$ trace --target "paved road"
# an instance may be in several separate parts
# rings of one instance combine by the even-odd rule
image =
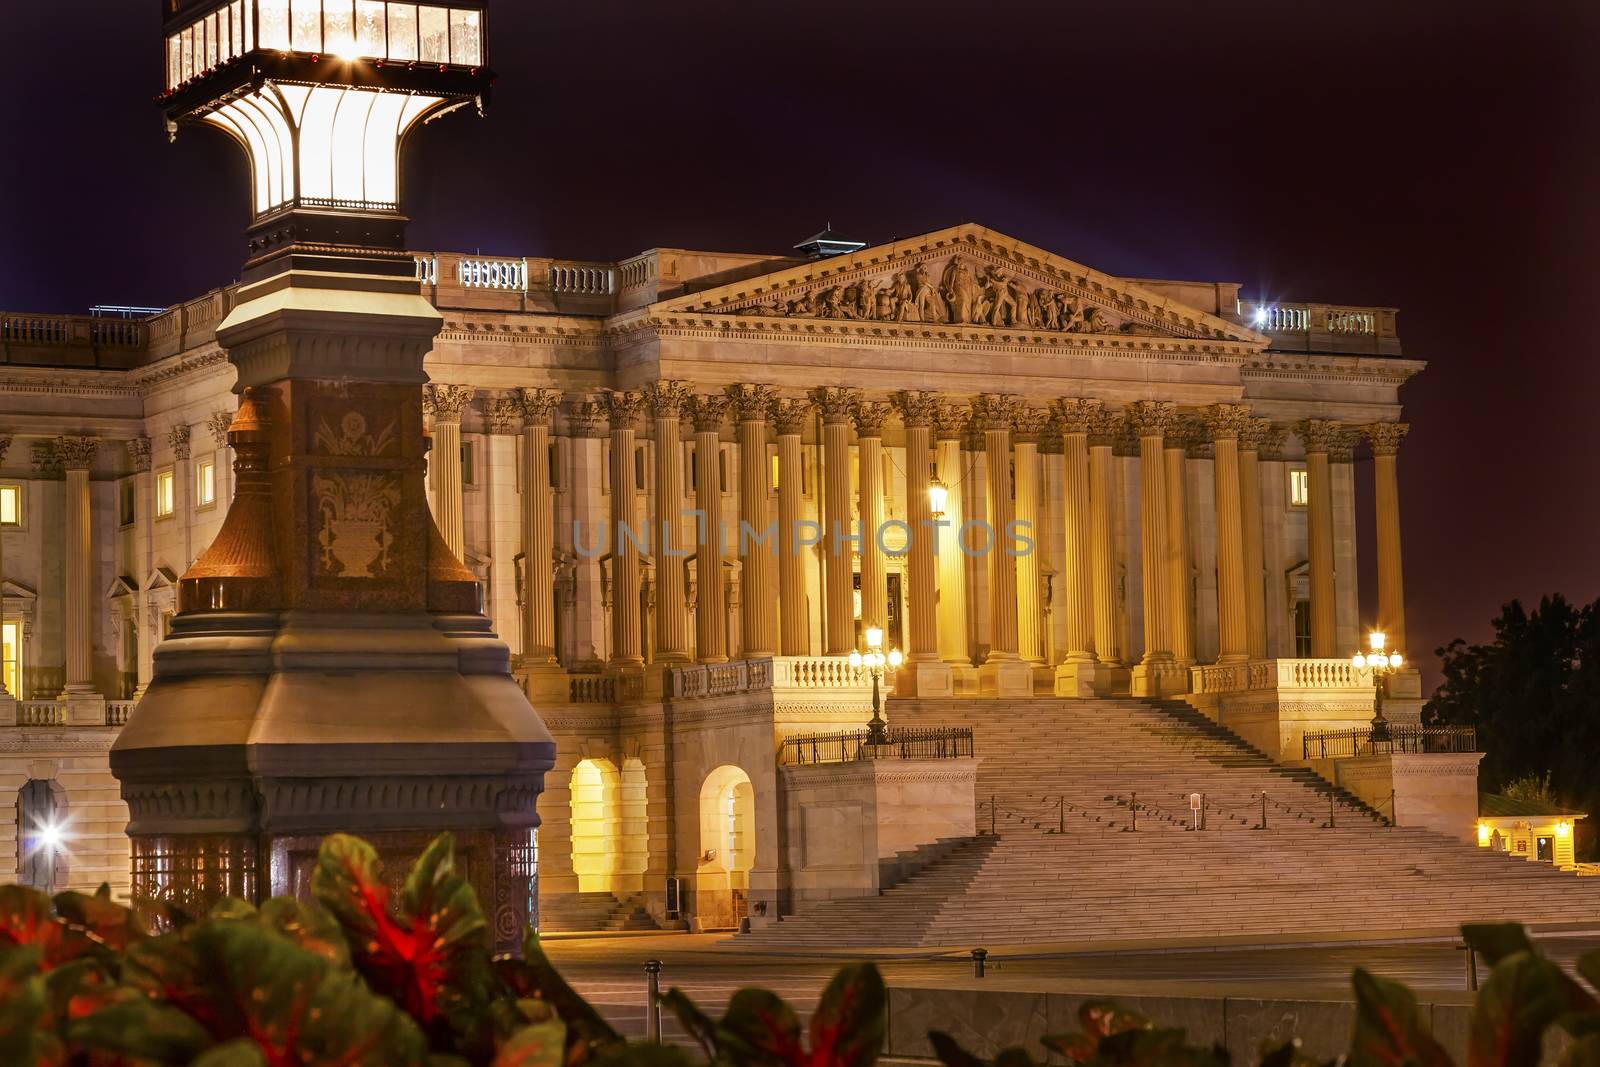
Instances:
[[[1356,965],[1406,982],[1419,991],[1465,993],[1465,955],[1449,943],[1392,945],[1263,948],[992,959],[988,970],[992,976],[1049,978],[1105,984],[1105,992],[1122,992],[1129,981],[1158,983],[1171,991],[1190,982],[1209,995],[1348,997],[1348,976]],[[734,954],[722,946],[724,935],[668,935],[645,937],[550,940],[545,949],[569,981],[626,1034],[644,1034],[644,961],[653,957],[663,961],[662,986],[680,986],[706,1008],[719,1014],[734,990],[753,983],[777,990],[804,1016],[812,1012],[823,987],[841,963],[840,959]],[[971,963],[958,959],[923,957],[876,961],[889,981],[937,980],[970,976]],[[1600,947],[1600,937],[1565,937],[1548,939],[1542,947],[1553,958],[1566,962]],[[669,1037],[676,1030],[667,1019]]]

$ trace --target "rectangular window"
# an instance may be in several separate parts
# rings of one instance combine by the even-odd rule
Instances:
[[[195,470],[196,482],[195,490],[197,508],[203,508],[216,504],[216,466],[214,457],[197,461]]]
[[[385,5],[382,0],[357,0],[356,9],[356,50],[359,55],[380,57],[387,55],[386,34]]]
[[[170,468],[157,473],[155,483],[155,512],[158,517],[169,517],[175,512],[175,490],[174,471]]]
[[[771,490],[776,491],[779,487],[779,477],[780,467],[779,458],[776,454],[772,454],[769,461],[770,467],[770,473],[769,478]]]
[[[182,40],[180,35],[174,35],[168,39],[168,88],[176,88],[182,81]]]
[[[635,452],[635,488],[641,491],[646,488],[646,456],[644,446],[638,446]]]
[[[425,62],[446,63],[450,62],[449,43],[449,10],[443,7],[419,6],[418,11],[419,39],[419,59]]]
[[[1288,471],[1290,506],[1295,507],[1307,507],[1309,502],[1309,484],[1308,473],[1305,468],[1295,468]]]
[[[0,653],[3,653],[3,677],[6,689],[13,697],[21,698],[20,677],[20,626],[18,622],[7,621],[0,628]]]
[[[450,44],[451,62],[458,65],[471,66],[482,65],[481,12],[469,9],[451,9],[450,14]]]
[[[727,453],[719,446],[718,451],[718,472],[720,492],[725,495],[729,493]]]
[[[234,0],[230,8],[231,56],[241,55],[245,50],[243,31],[244,16],[243,9],[243,0]]]
[[[119,526],[125,527],[134,524],[136,516],[135,483],[135,478],[124,478],[118,482],[118,516]]]
[[[206,43],[206,54],[205,69],[215,69],[221,57],[220,50],[220,35],[218,13],[213,12],[205,21]]]
[[[475,442],[463,442],[461,449],[462,481],[464,486],[476,486]]]
[[[294,51],[309,52],[319,52],[323,50],[320,0],[292,0],[292,47]]]
[[[19,527],[23,526],[23,486],[13,484],[0,486],[0,526]]]
[[[325,6],[323,14],[323,37],[326,49],[341,55],[353,49],[355,41],[355,28],[353,22],[353,9],[350,3],[331,0]]]
[[[291,44],[289,14],[289,0],[257,0],[257,14],[259,21],[259,33],[261,47],[268,49],[289,50]]]
[[[552,442],[548,448],[549,483],[552,490],[560,488],[560,470],[558,450],[556,444]]]
[[[388,16],[388,54],[390,58],[398,60],[414,60],[418,57],[417,44],[418,24],[417,5],[410,3],[390,3],[387,8]]]
[[[1310,600],[1296,600],[1294,606],[1294,638],[1296,658],[1311,658],[1312,652]]]

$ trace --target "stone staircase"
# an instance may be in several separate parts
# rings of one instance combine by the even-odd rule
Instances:
[[[540,931],[545,933],[650,930],[660,929],[643,905],[641,895],[622,900],[608,892],[584,892],[573,894],[563,894],[542,898],[540,902]]]
[[[1058,942],[1164,942],[1222,936],[1300,937],[1447,929],[1475,920],[1600,924],[1600,884],[1419,829],[1390,827],[1377,813],[1309,772],[1282,767],[1184,706],[1129,700],[1034,700],[1007,701],[891,701],[887,717],[898,726],[971,725],[979,758],[979,840],[934,862],[877,896],[829,901],[738,940],[753,947],[903,947]],[[1205,829],[1196,833],[1188,796],[1205,794]]]

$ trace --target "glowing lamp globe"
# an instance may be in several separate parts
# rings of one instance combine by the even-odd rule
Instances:
[[[859,651],[852,650],[848,658],[851,668],[857,670],[861,669],[864,663],[864,658]]]
[[[948,489],[942,481],[936,478],[931,481],[928,489],[931,513],[935,519],[943,517],[948,501]]]
[[[874,626],[866,628],[865,635],[865,640],[868,648],[874,650],[880,648],[883,641],[884,631],[878,627]]]
[[[399,154],[407,135],[418,126],[471,103],[483,111],[493,78],[487,67],[486,0],[452,0],[447,4],[396,3],[385,0],[165,0],[165,82],[159,98],[171,136],[183,125],[205,125],[225,132],[244,150],[250,162],[251,258],[246,270],[293,247],[392,249],[398,262],[404,243]]]

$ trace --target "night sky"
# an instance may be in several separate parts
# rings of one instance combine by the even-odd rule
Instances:
[[[1249,296],[1397,306],[1404,350],[1431,365],[1401,393],[1414,430],[1400,457],[1411,653],[1427,670],[1433,648],[1458,635],[1481,640],[1502,601],[1560,591],[1581,601],[1600,593],[1593,462],[1600,439],[1594,251],[1600,247],[1599,7],[1589,2],[1225,3],[1034,0],[966,2],[499,0],[491,14],[491,58],[501,77],[487,122],[454,115],[416,137],[405,167],[412,247],[608,259],[659,246],[781,252],[827,223],[874,243],[971,220],[1115,275],[1239,280]],[[233,280],[242,257],[246,177],[243,159],[221,135],[189,129],[168,146],[152,103],[161,72],[159,0],[7,0],[0,85],[0,309],[80,312],[93,303],[170,304]],[[1370,463],[1359,464],[1364,616],[1375,608]]]

